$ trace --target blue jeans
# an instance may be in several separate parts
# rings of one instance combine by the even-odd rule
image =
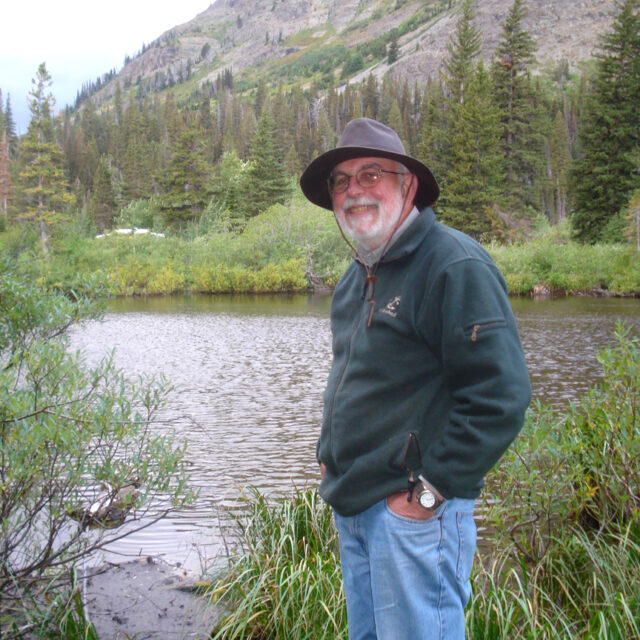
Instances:
[[[462,640],[464,636],[464,610],[470,595],[469,578],[476,546],[476,527],[473,517],[474,501],[455,498],[444,502],[429,520],[418,520],[397,515],[389,510],[385,499],[356,516],[344,517],[334,512],[340,543],[341,562],[346,596],[349,640]]]

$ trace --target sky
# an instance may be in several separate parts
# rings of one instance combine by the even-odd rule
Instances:
[[[9,93],[13,116],[18,134],[25,134],[29,121],[28,94],[31,89],[31,81],[43,61],[52,79],[51,91],[56,99],[56,112],[75,102],[76,95],[84,83],[92,82],[115,67],[118,72],[123,66],[125,55],[133,56],[141,49],[143,43],[148,44],[173,27],[188,21],[209,7],[215,0],[111,0],[107,2],[95,0],[15,0],[3,4],[2,13],[2,33],[0,37],[0,85],[3,109]]]

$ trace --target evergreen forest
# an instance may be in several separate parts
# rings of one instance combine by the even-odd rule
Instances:
[[[35,72],[30,97],[31,119],[26,134],[17,137],[9,96],[0,96],[0,247],[47,283],[72,287],[78,272],[106,272],[118,293],[169,293],[176,290],[215,291],[302,289],[306,286],[305,273],[315,272],[330,284],[335,283],[349,258],[329,216],[302,201],[296,180],[309,160],[335,145],[346,122],[363,115],[382,121],[398,131],[409,153],[431,167],[442,188],[436,211],[439,219],[492,246],[526,247],[544,230],[559,245],[615,245],[638,271],[634,252],[640,249],[640,0],[620,0],[611,28],[601,39],[597,55],[575,72],[564,59],[536,73],[536,43],[523,27],[527,0],[515,0],[502,24],[499,41],[490,62],[480,59],[481,34],[474,24],[473,1],[464,0],[439,78],[411,86],[387,76],[379,81],[372,73],[360,82],[344,82],[344,72],[312,76],[304,83],[237,82],[229,69],[211,86],[201,86],[179,100],[171,86],[155,93],[117,85],[112,101],[98,106],[90,97],[56,114],[49,73],[44,61]],[[149,230],[145,238],[115,238],[114,229]],[[383,53],[396,60],[400,52],[393,37]],[[517,287],[519,294],[536,285],[536,275]],[[623,288],[627,294],[640,288],[634,279]]]

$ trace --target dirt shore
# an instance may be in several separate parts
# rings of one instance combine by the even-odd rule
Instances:
[[[195,594],[196,577],[157,558],[148,558],[117,564],[106,563],[89,571],[81,584],[86,614],[97,629],[100,640],[206,640],[215,622],[215,610],[206,601]]]

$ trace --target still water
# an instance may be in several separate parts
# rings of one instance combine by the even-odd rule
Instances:
[[[196,296],[115,300],[104,318],[74,330],[71,347],[82,350],[88,363],[93,365],[113,349],[117,365],[130,375],[163,373],[176,388],[162,416],[173,420],[172,429],[187,442],[194,484],[201,490],[197,504],[113,545],[106,559],[119,561],[136,556],[157,555],[198,572],[225,549],[220,531],[224,508],[232,508],[245,486],[255,486],[268,494],[289,493],[293,486],[304,487],[318,481],[315,447],[322,410],[322,393],[330,364],[329,296]],[[534,397],[559,409],[581,396],[597,381],[600,371],[595,355],[603,345],[610,343],[617,318],[632,324],[636,334],[640,333],[640,300],[587,298],[554,300],[512,299],[530,372]]]

